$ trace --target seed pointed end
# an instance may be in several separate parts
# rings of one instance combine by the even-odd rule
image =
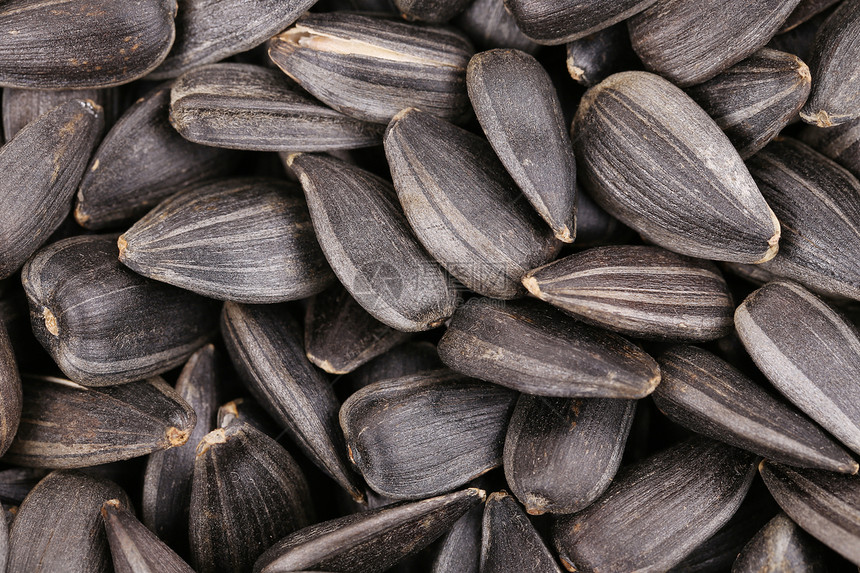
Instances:
[[[294,153],[289,153],[285,155],[285,159],[283,160],[287,163],[285,164],[289,167],[292,167],[293,165],[294,160],[301,155],[303,154],[298,152],[292,152]]]
[[[125,240],[125,235],[121,235],[117,240],[118,252],[118,258],[122,261],[125,257],[126,252],[128,245],[126,238]]]
[[[775,257],[779,250],[779,241],[781,237],[781,229],[780,224],[772,210],[771,213],[771,218],[773,223],[774,233],[767,243],[768,244],[768,248],[763,257],[753,264],[760,264],[769,261]]]
[[[190,432],[186,430],[182,430],[175,427],[169,427],[166,432],[166,437],[170,448],[184,445],[188,440],[190,436]]]
[[[543,299],[544,295],[541,290],[539,284],[537,280],[533,275],[528,274],[522,279],[522,283],[531,295],[539,299]]]
[[[117,499],[111,499],[104,502],[100,510],[102,515],[106,519],[110,510],[115,511],[119,510],[121,506],[121,502]]]
[[[51,310],[46,307],[43,310],[43,317],[45,324],[46,329],[54,336],[59,336],[59,330],[57,321],[56,317]]]
[[[203,437],[197,447],[196,453],[197,457],[205,454],[212,445],[222,444],[227,442],[225,430],[222,428],[218,428],[207,434]]]
[[[832,127],[834,124],[830,114],[825,110],[820,110],[815,113],[806,113],[801,111],[800,115],[804,122],[824,128]]]
[[[559,240],[566,243],[574,243],[574,238],[568,226],[565,225],[560,228],[555,230],[555,237]]]

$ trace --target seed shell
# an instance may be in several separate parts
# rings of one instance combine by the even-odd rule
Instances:
[[[815,38],[818,30],[833,10],[831,9],[821,13],[804,23],[793,29],[775,36],[768,42],[767,47],[796,55],[803,61],[809,63],[815,42]]]
[[[840,1],[841,0],[802,0],[786,20],[778,32],[779,35],[795,28],[799,25],[804,23],[813,17]]]
[[[829,128],[820,128],[816,126],[805,126],[798,136],[800,140],[841,165],[850,171],[856,177],[860,178],[860,119]]]
[[[434,344],[426,341],[411,341],[397,346],[352,372],[349,377],[355,391],[374,382],[391,378],[398,378],[420,372],[444,368]]]
[[[443,369],[375,383],[361,389],[344,402],[340,412],[340,422],[348,445],[350,458],[374,491],[395,499],[419,499],[450,491],[501,464],[505,431],[516,400],[516,393],[501,387],[470,379]]]
[[[767,523],[749,542],[738,556],[731,569],[732,573],[776,573],[784,571],[803,571],[809,573],[823,573],[827,570],[817,543],[785,514],[781,512]]]
[[[636,67],[637,59],[631,45],[626,23],[622,22],[571,42],[566,45],[567,57],[566,61],[567,69],[572,78],[582,85],[589,87],[597,84],[613,74]]]
[[[657,245],[682,254],[715,260],[749,263],[759,263],[771,259],[778,250],[780,226],[732,144],[710,117],[687,95],[664,79],[646,72],[623,72],[610,77],[588,91],[583,98],[573,123],[572,136],[578,159],[578,172],[591,196],[601,207]]]
[[[0,500],[4,506],[19,506],[31,489],[44,477],[50,472],[48,470],[37,468],[13,468],[0,471]]]
[[[472,508],[456,521],[449,531],[439,541],[439,550],[432,564],[431,573],[479,573],[482,530],[482,524],[484,508],[479,505]]]
[[[522,50],[527,53],[533,53],[537,51],[539,46],[524,35],[517,25],[513,17],[505,8],[503,0],[474,0],[469,5],[453,22],[457,27],[467,34],[472,43],[480,50],[486,50],[496,48],[506,48]]]
[[[219,407],[217,413],[217,420],[216,427],[225,428],[229,425],[247,423],[268,436],[277,439],[281,434],[282,430],[278,425],[253,398],[245,397],[228,402]]]
[[[394,0],[395,5],[401,14],[408,20],[417,20],[432,23],[442,23],[448,21],[461,12],[470,4],[470,0]]]
[[[17,432],[22,412],[22,386],[17,364],[11,343],[5,327],[0,323],[0,398],[0,438],[0,457],[8,450]],[[2,487],[0,487],[0,497],[2,497]]]
[[[482,527],[482,539],[480,573],[519,573],[526,571],[537,573],[561,573],[560,567],[521,507],[513,497],[503,490],[490,495],[485,505]]]
[[[3,132],[6,142],[10,140],[25,126],[56,107],[72,100],[91,101],[102,108],[104,112],[106,125],[114,120],[119,106],[119,95],[118,90],[105,89],[57,90],[43,90],[4,88],[2,92],[2,116]]]

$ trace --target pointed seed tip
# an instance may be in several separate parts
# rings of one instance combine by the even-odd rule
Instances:
[[[45,324],[46,329],[54,336],[58,336],[59,332],[58,325],[56,317],[53,313],[49,308],[45,307],[43,310],[43,317]]]
[[[564,225],[559,229],[555,232],[555,237],[559,240],[566,243],[573,243],[574,239],[568,226]]]
[[[226,434],[224,428],[218,428],[207,434],[202,438],[196,449],[196,456],[198,457],[205,454],[212,445],[221,444],[226,443]]]
[[[479,488],[469,488],[469,491],[471,491],[475,493],[479,498],[481,502],[485,501],[487,498],[487,494],[486,490]]]
[[[117,241],[118,251],[118,258],[122,261],[125,257],[125,255],[128,245],[127,241],[124,234],[119,237]]]
[[[801,117],[805,122],[824,128],[831,127],[834,125],[827,110],[820,110],[815,113],[807,113],[803,111],[799,112]]]
[[[168,441],[169,447],[178,447],[184,445],[188,440],[190,436],[190,432],[188,430],[184,430],[174,427],[169,427],[166,432],[166,436]]]
[[[536,278],[530,273],[525,275],[521,281],[530,294],[539,299],[543,299],[543,294],[541,290],[538,282]]]

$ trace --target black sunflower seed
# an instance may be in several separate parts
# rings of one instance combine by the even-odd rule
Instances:
[[[4,506],[18,506],[23,500],[29,492],[50,471],[39,468],[12,468],[6,470],[0,471],[0,500]]]
[[[278,425],[255,400],[249,397],[233,400],[218,407],[216,427],[225,428],[231,424],[246,423],[272,438],[278,439],[282,431]]]
[[[3,133],[7,142],[29,123],[58,106],[72,100],[91,101],[103,109],[106,124],[112,124],[119,109],[119,90],[109,89],[52,90],[41,90],[6,88],[2,89],[2,115]]]
[[[572,78],[579,83],[588,87],[595,85],[611,75],[629,69],[635,69],[637,60],[636,56],[632,49],[626,23],[622,22],[571,42],[567,44],[567,57],[566,61],[567,69]]]
[[[352,372],[349,377],[355,390],[375,382],[391,378],[397,378],[425,371],[434,370],[445,367],[439,357],[435,345],[426,341],[413,341],[397,346]]]
[[[841,0],[801,0],[801,1],[783,24],[777,34],[781,34],[793,29],[840,1]]]
[[[856,177],[860,178],[860,119],[829,128],[820,128],[816,126],[806,126],[799,135],[800,140],[841,165],[853,173]]]
[[[482,527],[482,540],[480,564],[480,573],[520,573],[527,571],[534,573],[562,573],[555,558],[546,546],[519,503],[504,490],[490,495],[485,504]]]
[[[22,411],[22,386],[17,364],[11,343],[5,327],[0,323],[0,398],[0,438],[0,457],[6,452],[12,443],[18,429]]]
[[[732,573],[777,573],[781,571],[803,571],[811,573],[824,573],[827,569],[818,543],[806,533],[784,513],[779,513],[764,526],[749,542],[738,556],[731,569]]]
[[[529,53],[537,52],[539,46],[524,35],[517,25],[512,16],[505,8],[503,0],[474,0],[469,5],[453,22],[457,27],[467,34],[472,43],[480,50],[499,48],[517,49]]]
[[[461,12],[469,5],[471,0],[394,0],[395,5],[401,14],[408,20],[416,20],[434,23],[440,23],[448,21]]]
[[[435,556],[430,573],[479,573],[482,530],[482,524],[484,508],[479,505],[471,509],[458,519],[446,534],[440,539],[438,552]]]

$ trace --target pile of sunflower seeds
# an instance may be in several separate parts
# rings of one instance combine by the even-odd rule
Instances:
[[[6,0],[0,3],[0,74],[3,144],[0,158],[0,572],[263,573],[322,571],[341,573],[780,572],[858,571],[860,552],[860,0],[178,0]]]

